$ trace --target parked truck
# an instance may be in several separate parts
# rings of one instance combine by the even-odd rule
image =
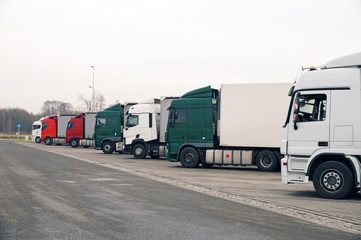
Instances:
[[[167,124],[169,111],[168,110],[169,106],[176,97],[161,97],[161,99],[152,99],[133,106],[128,110],[128,114],[124,132],[124,148],[123,153],[128,154],[132,154],[134,158],[141,159],[145,158],[148,154],[151,158],[166,157],[166,148],[165,135]]]
[[[42,126],[42,122],[44,118],[39,119],[41,120],[35,121],[33,122],[32,127],[32,141],[36,143],[41,143],[41,138]]]
[[[106,154],[110,154],[115,151],[121,153],[123,149],[123,132],[126,113],[129,108],[136,103],[130,103],[120,104],[119,103],[112,106],[97,113],[96,118],[94,134],[94,138],[95,142],[94,148],[98,150],[102,150]]]
[[[214,165],[256,165],[260,170],[269,171],[275,171],[280,163],[280,141],[282,137],[282,126],[284,122],[285,112],[288,106],[289,98],[285,92],[291,87],[291,83],[265,83],[263,84],[228,84],[222,85],[219,91],[208,86],[186,93],[179,99],[173,101],[170,107],[169,120],[166,134],[167,148],[167,159],[171,161],[180,161],[183,167],[190,168],[198,167],[200,163],[204,167],[210,167]]]
[[[336,59],[325,64],[320,68],[311,67],[300,76],[290,91],[291,99],[281,144],[281,152],[284,156],[281,168],[282,182],[286,184],[297,183],[307,183],[312,180],[315,189],[318,194],[325,198],[335,199],[347,197],[350,193],[359,191],[361,179],[361,79],[361,52],[355,54]]]
[[[68,122],[71,118],[75,116],[76,115],[61,114],[59,115],[54,115],[44,118],[42,125],[41,140],[43,142],[47,145],[51,145],[52,143],[59,144],[65,144],[66,142],[66,131]]]
[[[67,143],[73,148],[77,148],[79,145],[84,147],[87,148],[91,146],[94,146],[94,134],[95,122],[97,113],[93,112],[85,112],[81,113],[80,113],[76,116],[71,118],[68,123],[66,133],[66,143]]]

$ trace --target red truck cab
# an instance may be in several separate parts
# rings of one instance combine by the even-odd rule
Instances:
[[[46,143],[48,145],[46,141],[48,141],[49,141],[49,139],[51,144],[51,139],[56,137],[57,135],[57,130],[58,116],[56,115],[52,115],[48,117],[46,117],[43,121],[42,126],[41,141]]]
[[[66,143],[70,143],[71,146],[74,147],[78,146],[78,139],[80,139],[84,138],[84,119],[85,113],[79,113],[79,114],[69,120],[66,131]]]

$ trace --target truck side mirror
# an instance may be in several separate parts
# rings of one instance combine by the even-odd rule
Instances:
[[[297,130],[298,128],[297,124],[299,111],[299,94],[297,94],[295,98],[295,101],[293,107],[294,107],[293,114],[294,130]]]

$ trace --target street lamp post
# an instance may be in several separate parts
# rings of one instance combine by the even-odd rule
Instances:
[[[92,91],[93,89],[92,95],[91,110],[93,112],[95,111],[94,106],[95,108],[95,96],[94,81],[94,70],[95,66],[91,66],[91,67],[93,70],[93,80]]]

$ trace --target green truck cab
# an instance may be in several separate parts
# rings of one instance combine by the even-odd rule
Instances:
[[[181,154],[186,154],[188,157],[188,164],[190,167],[194,167],[200,163],[189,158],[200,158],[206,148],[213,148],[216,142],[216,136],[214,132],[216,128],[217,120],[217,110],[218,106],[216,100],[218,96],[218,91],[208,86],[184,94],[181,98],[173,100],[169,109],[169,118],[166,135],[167,149],[167,159],[171,161],[180,161]]]
[[[96,121],[94,135],[95,143],[94,148],[98,150],[102,150],[106,154],[110,154],[114,152],[115,148],[115,143],[122,142],[123,138],[123,114],[124,106],[118,103],[104,110],[97,113],[96,117]]]

